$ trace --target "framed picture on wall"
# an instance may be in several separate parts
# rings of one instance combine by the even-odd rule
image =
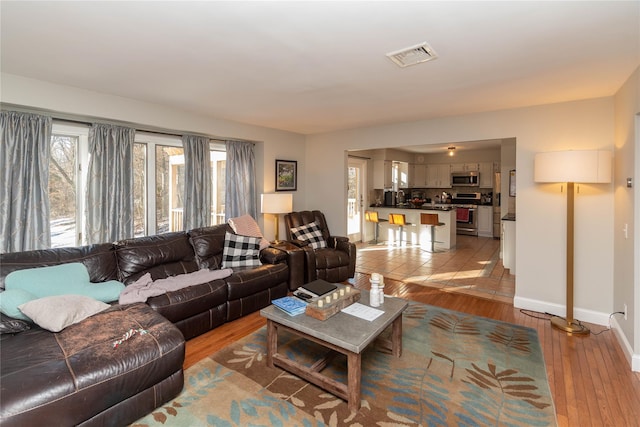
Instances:
[[[297,161],[283,160],[276,160],[275,170],[276,174],[275,178],[276,180],[276,191],[297,191]]]

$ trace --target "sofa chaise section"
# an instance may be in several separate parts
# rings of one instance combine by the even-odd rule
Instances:
[[[0,424],[4,426],[55,425],[122,425],[132,422],[150,412],[156,407],[178,395],[183,386],[184,339],[177,328],[144,303],[125,306],[114,306],[83,321],[70,326],[55,334],[36,327],[16,335],[5,334],[0,337],[2,352],[0,402]],[[134,335],[114,348],[114,343],[120,340],[129,330],[142,330],[146,332]]]

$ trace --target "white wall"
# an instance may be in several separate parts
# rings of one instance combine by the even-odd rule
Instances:
[[[533,159],[536,152],[569,149],[613,149],[614,129],[613,97],[437,119],[342,131],[307,137],[307,191],[315,197],[307,201],[307,207],[323,209],[333,234],[346,234],[346,177],[345,150],[389,147],[396,143],[403,146],[489,139],[515,138],[517,142],[516,164],[517,174],[517,194],[516,295],[515,302],[519,307],[532,308],[564,315],[565,297],[565,194],[560,192],[560,185],[541,185],[533,183]],[[576,199],[576,258],[575,292],[576,318],[607,325],[613,305],[613,185],[580,185],[580,193]]]
[[[620,304],[627,302],[631,319],[621,325],[620,331],[630,344],[630,353],[640,354],[640,315],[635,313],[640,305],[640,273],[634,263],[640,250],[640,230],[633,225],[640,223],[640,209],[633,210],[633,201],[640,198],[638,181],[631,193],[622,186],[622,178],[640,176],[640,153],[634,115],[640,112],[640,71],[636,72],[615,98],[615,119],[613,98],[606,98],[343,131],[306,137],[302,135],[202,116],[171,108],[6,74],[0,74],[0,102],[83,116],[115,120],[167,129],[256,141],[258,188],[261,193],[274,191],[275,159],[298,160],[298,191],[294,193],[294,210],[322,209],[334,234],[346,234],[346,150],[385,148],[394,145],[418,145],[489,139],[515,138],[517,142],[516,167],[518,173],[517,206],[517,275],[515,303],[519,306],[564,314],[565,221],[565,198],[558,185],[541,185],[533,183],[533,157],[536,152],[565,149],[613,149],[615,123],[615,182],[610,185],[582,185],[576,200],[576,318],[607,325],[609,313],[623,309]],[[268,239],[274,236],[272,217],[263,223],[262,215],[258,218]],[[634,244],[620,237],[620,225],[629,222]]]
[[[640,208],[636,207],[634,213],[634,205],[640,198],[640,188],[637,180],[640,175],[640,145],[638,131],[640,108],[640,69],[637,69],[617,93],[615,99],[615,148],[614,188],[615,196],[614,242],[615,259],[614,270],[614,306],[616,311],[622,310],[623,304],[627,305],[627,321],[621,316],[615,316],[615,323],[623,341],[623,347],[629,358],[633,354],[640,355],[640,314],[637,309],[640,305],[640,267],[637,262],[640,251],[640,231],[637,226],[640,222]],[[626,188],[627,177],[634,179],[633,188]],[[635,360],[634,370],[640,370],[640,360]],[[628,239],[624,235],[625,223],[628,229]]]
[[[257,186],[258,192],[272,192],[275,187],[275,159],[297,160],[299,170],[304,170],[304,160],[305,140],[303,135],[198,115],[188,112],[158,105],[50,83],[4,73],[0,74],[0,102],[90,118],[97,118],[127,122],[137,125],[144,125],[181,132],[195,132],[223,138],[242,139],[256,142],[256,172],[258,179]],[[294,209],[302,209],[305,205],[305,176],[298,173],[298,191],[294,193]],[[274,235],[273,222],[271,216],[266,222],[263,229],[266,237],[272,240]],[[259,215],[258,221],[262,224],[263,218]]]

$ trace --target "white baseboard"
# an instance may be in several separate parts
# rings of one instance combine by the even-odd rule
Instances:
[[[633,372],[640,372],[640,355],[633,353],[633,349],[628,340],[626,336],[623,332],[616,318],[614,317],[611,322],[612,328],[618,341],[620,344],[624,354]]]
[[[514,307],[524,309],[530,310],[542,313],[549,313],[558,316],[566,317],[566,306],[542,301],[519,297],[514,297]],[[609,327],[609,317],[610,313],[605,313],[589,310],[577,308],[574,308],[574,319],[599,325],[605,326]]]
[[[605,313],[582,309],[574,308],[574,318],[578,320],[612,328],[619,343],[633,372],[640,372],[640,354],[634,354],[633,349],[623,332],[615,317],[610,317],[610,313]],[[559,316],[566,316],[566,307],[562,305],[554,304],[542,301],[518,297],[514,297],[514,307],[544,313],[548,313]]]

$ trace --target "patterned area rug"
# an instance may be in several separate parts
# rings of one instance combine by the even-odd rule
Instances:
[[[185,389],[177,398],[137,422],[134,426],[168,425],[173,426],[372,426],[556,426],[556,418],[537,332],[533,329],[412,302],[403,315],[403,355],[398,359],[375,343],[363,353],[361,409],[356,413],[350,413],[344,401],[278,368],[267,368],[265,355],[266,329],[262,329],[211,356],[188,369],[185,374]],[[309,356],[324,354],[324,348],[291,335],[282,335],[278,351],[309,365],[314,362]],[[338,355],[323,373],[341,381],[346,379],[346,358]]]

